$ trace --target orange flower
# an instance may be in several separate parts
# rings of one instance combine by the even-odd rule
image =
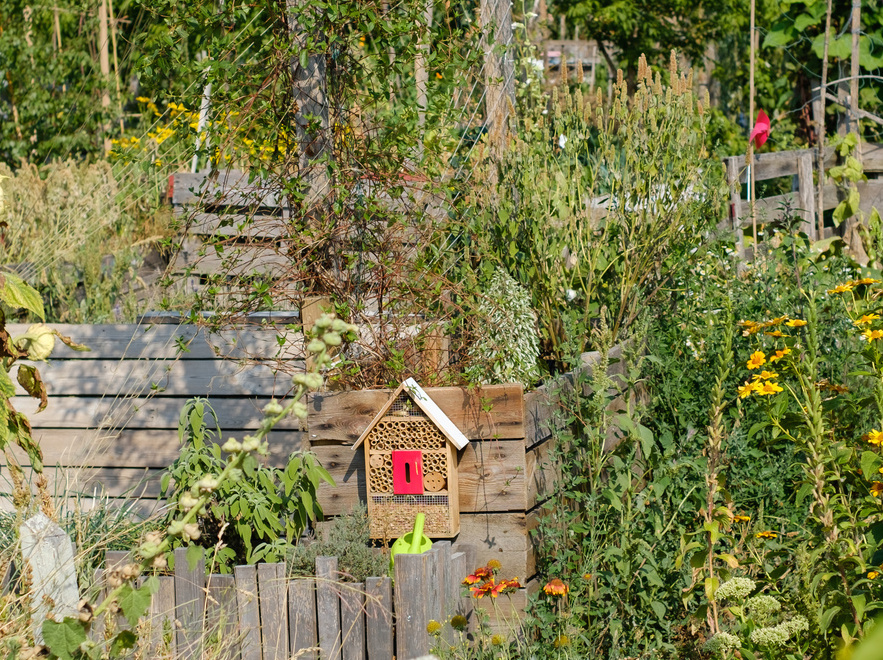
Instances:
[[[492,579],[493,573],[492,569],[486,566],[475,570],[474,573],[468,576],[464,580],[462,584],[471,585],[481,581]]]
[[[479,599],[484,597],[486,595],[491,594],[493,597],[493,592],[495,585],[493,579],[491,579],[480,585],[471,587],[471,591],[474,597]]]
[[[878,482],[874,481],[872,485],[870,491],[871,489],[871,494],[875,497],[879,497],[883,491],[883,482]]]
[[[543,589],[546,594],[557,596],[563,596],[567,594],[569,590],[568,586],[561,580],[556,578],[548,582]]]
[[[770,357],[769,362],[771,364],[781,359],[785,356],[791,353],[791,349],[786,347],[777,351],[774,355]]]
[[[490,594],[494,599],[499,595],[509,593],[516,591],[522,587],[517,578],[509,580],[503,580],[491,590]]]

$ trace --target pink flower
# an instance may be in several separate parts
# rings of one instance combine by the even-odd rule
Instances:
[[[759,110],[756,123],[749,137],[749,142],[754,140],[756,149],[760,149],[762,145],[766,142],[770,134],[771,127],[769,118],[763,110]]]

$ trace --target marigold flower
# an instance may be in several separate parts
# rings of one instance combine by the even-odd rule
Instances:
[[[776,331],[765,331],[764,333],[766,336],[770,336],[776,338],[780,338],[789,336],[779,330],[774,330]]]
[[[562,596],[567,595],[569,588],[561,579],[556,578],[550,581],[544,586],[543,590],[547,595]]]
[[[738,395],[740,399],[746,398],[752,394],[755,390],[758,383],[754,382],[750,382],[746,381],[742,386],[738,388]]]
[[[871,494],[875,497],[879,497],[883,491],[883,482],[878,482],[874,481],[872,485],[870,491],[871,489]]]
[[[750,371],[758,368],[766,363],[766,355],[761,351],[755,351],[750,357],[747,363],[747,367]]]
[[[827,290],[827,294],[838,294],[847,292],[852,291],[855,285],[852,281],[844,284],[839,285],[832,289]]]
[[[873,429],[862,438],[871,444],[880,445],[883,441],[883,431],[878,431]]]
[[[807,325],[806,321],[798,319],[793,319],[788,321],[785,325],[793,328],[798,327],[802,327]]]
[[[753,376],[754,381],[761,380],[768,380],[779,377],[779,373],[771,372],[764,370],[762,372]]]
[[[791,353],[791,349],[787,347],[776,351],[774,355],[770,357],[769,362],[771,364],[781,359],[785,356]]]
[[[865,341],[871,341],[883,338],[883,330],[877,330],[867,329],[861,334],[861,339]]]
[[[873,570],[868,572],[867,577],[867,578],[872,580],[878,577],[881,574],[877,571],[873,571]]]
[[[736,522],[749,522],[751,518],[749,517],[751,516],[743,515],[734,515],[733,519],[735,523]]]
[[[775,532],[767,530],[767,531],[758,532],[755,536],[761,539],[776,539],[779,535]]]
[[[855,326],[866,325],[870,324],[875,320],[879,319],[881,317],[877,314],[872,314],[866,314],[861,317],[853,322]]]
[[[758,383],[758,387],[756,387],[755,391],[758,395],[765,396],[772,395],[783,391],[783,388],[776,383],[772,381],[767,381],[762,383]]]

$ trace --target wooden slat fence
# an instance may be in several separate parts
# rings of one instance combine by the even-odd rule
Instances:
[[[185,660],[211,653],[211,657],[247,660],[285,660],[289,658],[345,660],[407,660],[427,655],[434,643],[426,629],[430,619],[443,623],[442,636],[452,642],[455,634],[447,623],[454,614],[463,614],[474,628],[473,601],[461,594],[461,579],[475,568],[470,564],[475,551],[466,546],[453,552],[450,542],[440,541],[423,555],[399,555],[396,559],[394,581],[386,576],[369,578],[363,583],[343,582],[336,557],[319,557],[316,561],[316,577],[288,578],[282,562],[235,567],[233,575],[206,574],[203,556],[191,567],[187,560],[187,549],[175,550],[174,575],[160,577],[160,589],[154,595],[148,614],[138,623],[139,643],[146,657],[161,657],[173,660]],[[105,574],[129,561],[127,552],[107,552],[106,569],[99,569],[96,583],[100,585]],[[102,636],[111,626],[103,618],[93,625],[94,635]],[[113,628],[126,623],[116,615]]]
[[[803,217],[802,230],[813,240],[818,240],[816,222],[818,191],[815,179],[816,171],[816,149],[805,149],[755,154],[755,181],[763,181],[788,176],[792,177],[792,192],[758,199],[754,203],[757,222],[761,224],[780,217],[780,208],[786,201]],[[742,230],[751,224],[750,203],[744,199],[748,174],[744,155],[724,158],[731,195],[729,209],[729,220],[736,236],[737,250],[741,255],[744,249]],[[861,201],[860,209],[867,214],[872,206],[883,207],[883,181],[875,178],[883,169],[883,144],[862,143],[862,163],[869,180],[858,185]],[[824,190],[824,210],[832,209],[840,202],[837,187],[832,183],[826,183]],[[825,149],[825,169],[836,165],[836,155],[831,147]]]

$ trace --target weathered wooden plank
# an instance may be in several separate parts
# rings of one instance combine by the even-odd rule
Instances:
[[[318,636],[322,659],[341,660],[341,627],[340,600],[338,582],[338,559],[334,557],[317,557],[316,564],[317,613],[318,619]]]
[[[527,486],[527,500],[526,509],[531,509],[539,503],[543,502],[552,495],[555,483],[558,478],[557,467],[552,463],[551,452],[555,445],[555,438],[548,438],[527,452],[525,467],[525,475]]]
[[[314,660],[319,657],[317,652],[318,644],[316,598],[316,584],[314,578],[301,578],[290,581],[288,585],[288,612],[290,651],[291,655],[304,660]]]
[[[492,559],[500,561],[504,574],[517,576],[522,579],[526,579],[534,575],[536,566],[535,552],[529,537],[530,531],[536,527],[537,519],[537,512],[509,512],[511,513],[475,514],[461,514],[460,521],[461,526],[456,545],[466,544],[474,546],[476,566],[485,564]]]
[[[112,395],[117,396],[144,396],[158,390],[165,396],[271,396],[282,397],[291,390],[291,376],[275,371],[270,365],[258,363],[238,364],[234,361],[216,360],[102,360],[62,360],[40,365],[40,372],[50,397],[67,395],[86,396]],[[27,393],[17,384],[16,394],[22,396]]]
[[[456,592],[452,601],[453,605],[452,615],[460,615],[467,618],[467,629],[474,630],[476,626],[473,610],[473,598],[468,594],[464,594],[463,581],[475,568],[475,549],[471,545],[458,543],[452,549],[450,568],[451,581],[455,584]],[[453,630],[448,635],[449,639],[456,639],[457,636]]]
[[[178,548],[174,550],[175,568],[175,589],[177,640],[178,655],[182,660],[199,657],[203,631],[205,604],[205,562],[204,553],[200,552],[200,557],[191,568],[187,558],[188,548]]]
[[[148,612],[149,627],[147,657],[151,658],[168,657],[177,658],[177,648],[174,622],[175,618],[175,581],[173,576],[158,576],[159,585],[158,590],[153,595]]]
[[[289,224],[289,220],[278,215],[259,214],[187,212],[190,210],[179,207],[174,210],[181,224],[181,230],[190,235],[225,237],[242,237],[250,239],[259,239],[263,238],[276,239],[288,237],[293,233]]]
[[[493,385],[472,391],[457,387],[427,388],[426,392],[459,429],[470,439],[487,439],[524,438],[523,388],[519,385]],[[309,416],[307,422],[311,441],[335,441],[353,445],[391,394],[392,390],[363,390],[354,392],[312,395],[309,402]]]
[[[185,241],[174,255],[169,266],[169,271],[175,273],[185,272],[192,274],[235,276],[249,276],[254,274],[267,275],[278,278],[292,271],[294,267],[291,258],[281,253],[274,245],[247,245],[235,244],[218,249],[215,245],[209,245],[194,241]]]
[[[342,648],[342,660],[366,660],[365,605],[365,585],[361,583],[342,585],[340,597]]]
[[[369,660],[385,660],[394,656],[394,647],[391,580],[387,577],[371,577],[366,580],[367,655]]]
[[[463,512],[525,510],[527,505],[526,465],[524,441],[519,439],[511,441],[473,441],[463,451],[458,465],[460,508]],[[320,484],[319,501],[326,515],[339,515],[351,510],[357,503],[366,501],[366,487],[364,465],[364,451],[353,452],[348,446],[334,445],[320,445],[311,447],[335,481],[335,486]]]
[[[797,159],[798,170],[797,174],[798,184],[798,197],[797,206],[801,209],[804,220],[800,229],[812,240],[816,240],[817,236],[816,223],[816,189],[814,183],[814,166],[813,151],[805,150]]]
[[[51,397],[44,411],[37,413],[39,401],[29,396],[21,396],[11,399],[15,409],[27,415],[34,429],[59,430],[64,429],[123,429],[130,430],[143,429],[176,431],[183,402],[180,398],[148,397],[117,398],[111,397]],[[224,431],[234,431],[256,429],[264,417],[262,410],[271,397],[245,399],[210,397],[207,402],[215,411],[218,425]],[[276,431],[300,429],[300,420],[292,415],[275,425]]]
[[[207,591],[205,625],[206,636],[211,642],[211,646],[217,651],[216,655],[227,658],[237,658],[239,650],[238,646],[237,615],[235,581],[233,575],[226,575],[212,574],[207,580]]]
[[[434,620],[440,623],[445,622],[446,608],[446,579],[450,549],[450,541],[435,542],[429,552],[431,559],[427,569],[426,602],[426,613],[429,620]]]
[[[284,660],[288,658],[289,645],[287,615],[287,586],[285,582],[285,565],[281,563],[260,563],[257,570],[261,627],[262,653],[264,660]]]
[[[87,497],[103,493],[110,497],[126,497],[131,499],[148,498],[157,498],[159,491],[159,481],[162,470],[124,469],[119,468],[92,470],[76,468],[68,470],[47,468],[43,473],[48,482],[48,490],[54,496],[64,496],[71,497],[77,494]],[[11,493],[10,476],[4,460],[0,456],[0,493]]]
[[[239,625],[240,652],[241,660],[262,660],[257,577],[257,570],[255,566],[234,566],[234,575],[236,590]]]
[[[57,340],[52,356],[52,360],[67,359],[89,360],[102,359],[211,359],[217,357],[267,359],[303,359],[305,355],[303,334],[282,325],[275,327],[245,327],[213,333],[193,325],[125,324],[88,325],[54,323],[49,326],[78,343],[89,346],[89,352],[77,352]],[[7,328],[12,337],[25,334],[29,324],[9,324]],[[280,347],[280,336],[284,342]]]
[[[442,622],[451,616],[456,598],[458,596],[456,588],[457,584],[451,571],[452,542],[448,540],[435,541],[433,545],[437,553],[439,565],[439,583],[441,590],[441,599],[440,622]]]
[[[396,620],[396,658],[415,658],[428,654],[431,647],[427,627],[429,619],[426,604],[426,588],[429,575],[429,566],[433,559],[428,552],[421,554],[398,554],[395,559],[395,587],[394,591]]]
[[[277,207],[280,200],[278,186],[256,180],[250,182],[248,173],[237,170],[228,170],[213,177],[206,173],[177,173],[172,175],[170,183],[170,195],[172,204],[177,205],[200,203],[210,205]]]

